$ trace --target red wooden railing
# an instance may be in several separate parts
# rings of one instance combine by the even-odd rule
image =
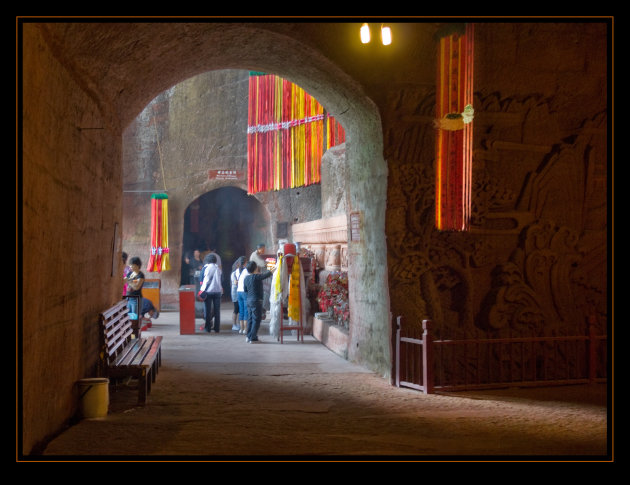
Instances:
[[[433,375],[432,354],[432,350],[430,328],[432,322],[428,320],[423,320],[423,333],[421,338],[406,337],[402,335],[401,321],[402,317],[398,316],[397,321],[396,344],[396,387],[408,387],[428,393],[432,393],[434,379]]]
[[[607,381],[607,360],[606,335],[596,335],[596,322],[594,318],[589,318],[588,336],[529,337],[486,339],[436,340],[432,336],[432,320],[422,320],[422,335],[416,336],[403,335],[401,323],[402,317],[397,317],[395,375],[396,386],[413,388],[428,394],[438,390],[447,391],[514,386],[543,386],[573,383],[589,383]]]

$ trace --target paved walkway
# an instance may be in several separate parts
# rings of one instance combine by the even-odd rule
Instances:
[[[559,390],[509,391],[427,396],[412,390],[392,387],[387,379],[339,357],[308,335],[303,344],[289,336],[282,345],[270,336],[263,324],[260,344],[247,344],[243,336],[231,332],[231,308],[226,305],[222,315],[222,331],[218,334],[179,335],[179,313],[162,313],[148,333],[163,335],[163,364],[145,407],[136,407],[137,393],[132,383],[110,394],[110,412],[106,418],[82,420],[51,441],[43,454],[54,459],[207,460],[293,460],[382,459],[429,460],[447,457],[458,459],[517,459],[521,457],[594,457],[601,460],[607,453],[606,386],[566,386]]]

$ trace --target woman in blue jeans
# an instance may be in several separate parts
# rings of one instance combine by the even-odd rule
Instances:
[[[200,289],[207,293],[207,297],[204,301],[205,309],[205,325],[204,330],[211,333],[212,327],[212,319],[214,316],[214,332],[218,333],[220,329],[220,313],[221,299],[223,292],[221,281],[222,271],[216,263],[218,258],[213,254],[208,254],[204,260],[204,266],[202,270],[203,274],[203,280]]]

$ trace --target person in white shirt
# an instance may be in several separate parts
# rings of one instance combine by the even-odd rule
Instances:
[[[204,267],[202,268],[203,280],[200,289],[208,294],[204,301],[205,309],[205,325],[204,330],[211,333],[212,327],[212,320],[214,316],[214,332],[218,333],[220,329],[220,311],[221,299],[223,292],[223,288],[221,282],[222,271],[216,263],[217,260],[215,254],[208,254],[204,259]]]
[[[241,328],[238,322],[239,312],[238,293],[237,295],[238,287],[238,283],[239,277],[241,273],[244,269],[246,261],[244,256],[240,256],[234,263],[232,267],[232,271],[230,279],[231,285],[231,299],[234,305],[233,315],[232,330],[240,332]]]
[[[248,317],[247,310],[246,293],[244,287],[244,281],[246,277],[250,274],[244,267],[239,276],[237,286],[237,297],[239,308],[239,319],[240,329],[239,334],[246,334],[247,328],[247,321]]]

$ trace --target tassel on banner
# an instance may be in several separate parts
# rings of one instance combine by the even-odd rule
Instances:
[[[168,242],[168,195],[161,193],[159,194],[152,194],[151,199],[151,252],[147,266],[147,271],[154,272],[158,272],[170,270],[170,262]]]

